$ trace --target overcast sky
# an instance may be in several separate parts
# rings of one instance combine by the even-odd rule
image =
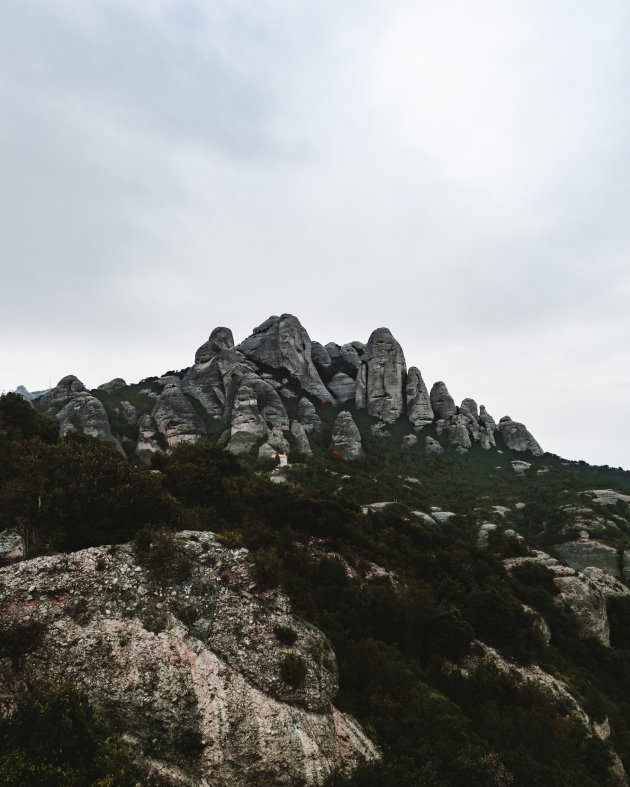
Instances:
[[[2,0],[0,7],[0,259],[2,278],[0,389],[41,388],[72,372],[91,387],[118,375],[130,381],[191,364],[195,350],[217,324],[230,326],[239,342],[270,314],[293,313],[320,342],[366,340],[373,328],[387,325],[402,344],[409,365],[419,366],[428,384],[443,379],[457,401],[471,395],[494,415],[524,421],[545,449],[569,458],[630,467],[630,6],[623,0],[267,0]]]

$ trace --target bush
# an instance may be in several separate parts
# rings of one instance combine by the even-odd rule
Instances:
[[[148,526],[138,531],[134,540],[134,547],[138,562],[148,570],[155,581],[164,584],[183,582],[191,578],[193,562],[181,543],[179,543],[174,532],[166,528]]]

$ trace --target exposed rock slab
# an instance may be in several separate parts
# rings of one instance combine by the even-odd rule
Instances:
[[[348,375],[338,371],[328,382],[328,388],[333,395],[338,404],[343,404],[355,400],[355,382],[353,378]]]
[[[121,546],[113,557],[105,547],[59,556],[39,558],[0,570],[0,627],[5,631],[20,628],[25,618],[42,629],[30,652],[18,661],[5,660],[0,671],[0,696],[23,680],[32,686],[69,682],[86,692],[96,707],[114,720],[136,751],[147,772],[175,774],[168,784],[226,786],[321,785],[333,770],[348,771],[379,754],[356,723],[330,705],[337,688],[336,658],[326,637],[291,613],[289,602],[281,593],[257,593],[245,550],[228,550],[218,545],[209,533],[181,533],[176,540],[191,566],[191,579],[158,581],[138,563],[130,547]],[[294,687],[283,679],[283,662],[289,655],[304,664],[304,680]],[[283,645],[276,635],[278,625],[292,630],[296,638],[292,645]]]
[[[162,378],[166,382],[151,414],[159,432],[163,435],[169,449],[182,442],[197,442],[206,432],[204,424],[182,389],[181,381],[177,377]]]

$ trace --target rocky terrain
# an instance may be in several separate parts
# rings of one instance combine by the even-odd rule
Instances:
[[[355,721],[331,705],[339,685],[335,653],[322,633],[293,614],[287,598],[280,592],[259,593],[253,581],[245,550],[223,548],[211,533],[180,532],[159,571],[151,570],[128,545],[94,548],[65,555],[37,558],[0,570],[0,627],[4,650],[14,648],[0,663],[0,714],[7,714],[21,685],[71,683],[85,691],[140,759],[146,784],[192,785],[321,785],[333,770],[347,771],[380,755]]]
[[[358,412],[368,414],[372,434],[387,436],[387,427],[397,422],[405,425],[404,439],[412,446],[419,439],[427,452],[439,450],[437,443],[451,444],[463,453],[476,445],[487,451],[496,448],[497,437],[509,450],[540,457],[543,451],[524,425],[503,416],[498,423],[470,397],[457,406],[443,381],[434,383],[429,392],[418,367],[407,368],[403,349],[386,327],[374,330],[365,344],[356,340],[342,345],[313,342],[296,316],[286,314],[268,318],[237,346],[229,328],[217,327],[196,353],[192,367],[129,386],[119,377],[90,392],[71,374],[38,398],[21,387],[18,391],[59,420],[62,434],[74,429],[115,442],[129,456],[148,462],[153,454],[170,450],[180,442],[210,438],[235,454],[270,459],[279,454],[309,456],[315,451],[337,451],[344,459],[357,460],[365,454],[356,420]],[[321,416],[335,426],[313,444],[313,433],[322,430]],[[430,427],[436,434],[421,434]]]

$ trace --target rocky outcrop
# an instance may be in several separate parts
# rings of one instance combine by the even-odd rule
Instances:
[[[428,390],[425,384],[420,371],[417,367],[413,366],[409,370],[406,383],[406,404],[407,416],[412,424],[416,427],[420,428],[432,422],[434,418],[434,413],[431,404]]]
[[[343,404],[347,402],[354,401],[355,397],[355,381],[349,376],[341,372],[337,372],[330,380],[327,385],[328,389],[330,390],[338,404]]]
[[[621,562],[618,550],[596,540],[584,538],[554,545],[554,550],[562,560],[577,571],[582,571],[588,567],[595,567],[603,570],[614,577],[621,578]]]
[[[315,341],[311,341],[311,356],[320,377],[324,383],[328,382],[335,374],[335,370],[333,367],[331,358],[326,348],[320,343]]]
[[[430,394],[430,401],[436,418],[443,419],[449,419],[456,414],[457,410],[455,403],[448,390],[444,382],[438,380],[432,387]]]
[[[162,452],[161,436],[155,422],[151,416],[145,414],[140,417],[138,421],[138,426],[139,432],[135,452],[136,456],[144,463],[150,463],[151,459],[154,454]]]
[[[292,613],[288,599],[279,592],[263,593],[256,589],[245,550],[225,550],[210,533],[182,533],[175,538],[173,547],[180,567],[178,575],[168,564],[159,572],[148,571],[129,546],[95,548],[67,555],[39,558],[0,570],[0,628],[3,637],[28,629],[36,632],[20,659],[4,659],[0,671],[0,697],[9,701],[16,685],[43,686],[68,682],[83,691],[121,733],[138,758],[143,771],[142,784],[161,772],[164,783],[193,787],[202,784],[221,786],[322,785],[333,770],[348,771],[379,754],[356,723],[330,705],[338,688],[335,655],[326,637]]]
[[[228,450],[235,454],[246,454],[257,448],[267,440],[269,429],[258,408],[257,398],[253,387],[246,382],[242,382],[238,389],[235,397],[232,411],[229,442],[227,446]]]
[[[369,415],[375,416],[387,423],[393,423],[404,413],[405,407],[404,393],[406,381],[406,365],[402,348],[387,328],[378,328],[370,336],[357,378],[356,401],[357,407],[367,409]]]
[[[60,435],[63,436],[72,431],[76,431],[111,442],[114,441],[111,431],[107,413],[102,403],[95,397],[86,391],[84,391],[74,396],[62,409],[57,412],[56,417],[60,424]]]
[[[554,582],[560,593],[554,599],[555,603],[569,611],[575,619],[579,636],[586,638],[594,638],[607,647],[610,643],[610,627],[607,613],[606,598],[598,581],[593,581],[586,575],[566,566],[561,565],[556,559],[543,552],[534,550],[529,556],[505,560],[504,564],[508,573],[515,567],[524,563],[533,562],[546,567],[552,573]]]
[[[296,420],[292,421],[290,430],[295,439],[298,452],[305,458],[312,456],[313,454],[305,428],[303,424]]]
[[[470,448],[472,444],[469,433],[467,419],[465,415],[461,414],[457,414],[451,419],[450,423],[446,426],[446,430],[449,441],[452,445],[458,446],[464,449]]]
[[[425,439],[425,452],[429,454],[434,454],[438,455],[443,453],[444,449],[438,441],[428,435]]]
[[[332,439],[331,452],[334,456],[338,456],[345,460],[354,460],[362,458],[364,455],[360,433],[351,415],[348,411],[342,411],[337,416],[334,423],[332,431]]]
[[[60,380],[58,384],[39,399],[38,406],[51,414],[55,415],[60,425],[60,435],[63,436],[73,431],[81,432],[90,436],[112,442],[122,451],[119,443],[112,435],[107,411],[101,402],[87,390],[81,381],[75,375],[68,375]]]
[[[479,415],[477,403],[473,399],[469,398],[465,398],[462,402],[460,407],[460,411],[465,414],[472,416],[478,422]]]
[[[311,341],[306,331],[297,318],[289,314],[284,314],[279,317],[273,316],[255,329],[252,335],[240,344],[238,348],[247,358],[275,370],[283,370],[298,381],[303,390],[324,402],[335,404],[334,399],[323,383],[315,367],[311,353]]]
[[[245,371],[252,371],[248,368],[244,368],[242,362],[246,360],[235,350],[231,331],[223,326],[213,330],[208,341],[197,350],[194,364],[185,375],[182,382],[183,391],[195,397],[203,406],[212,419],[227,420],[229,416],[229,403]]]
[[[163,389],[151,413],[151,417],[166,442],[166,446],[170,449],[182,442],[197,442],[206,432],[204,423],[183,391],[181,381],[176,377],[172,376],[161,380],[164,385]]]
[[[306,432],[309,433],[323,430],[323,425],[321,419],[317,414],[315,407],[307,398],[303,397],[298,404],[297,414],[299,422],[303,425]]]
[[[40,397],[38,404],[43,409],[54,414],[78,394],[87,390],[81,381],[75,375],[67,375],[59,381],[57,385]]]
[[[504,416],[500,421],[498,427],[505,444],[509,449],[520,452],[530,452],[534,457],[542,456],[543,452],[539,445],[523,424],[514,421],[508,416]]]
[[[111,392],[127,387],[127,384],[123,378],[115,378],[111,380],[98,386],[97,390],[101,390],[107,392]]]

